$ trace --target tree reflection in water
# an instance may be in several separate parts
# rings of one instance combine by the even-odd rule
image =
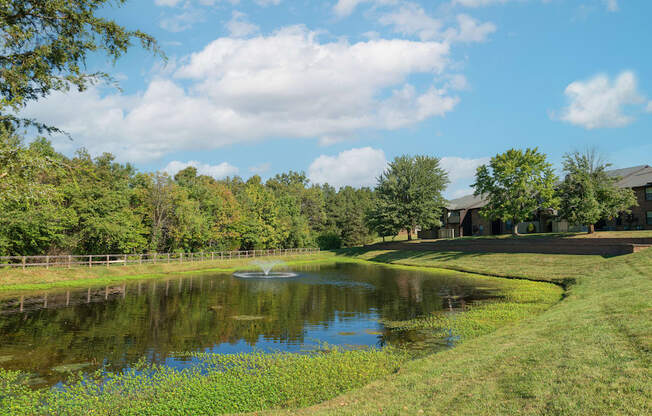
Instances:
[[[0,366],[10,369],[21,369],[38,375],[40,384],[53,384],[65,378],[64,369],[91,370],[104,365],[115,372],[144,356],[151,361],[176,366],[187,365],[186,359],[174,355],[183,351],[247,352],[257,348],[299,352],[320,341],[335,345],[381,346],[391,343],[423,341],[423,333],[384,330],[379,320],[404,320],[443,310],[459,311],[465,302],[497,296],[495,288],[477,285],[477,281],[469,276],[448,273],[442,276],[379,266],[341,263],[337,264],[304,266],[293,269],[300,274],[295,278],[274,280],[240,279],[224,274],[181,276],[164,280],[138,281],[103,287],[32,294],[0,300]],[[432,345],[445,345],[447,340],[430,340]]]

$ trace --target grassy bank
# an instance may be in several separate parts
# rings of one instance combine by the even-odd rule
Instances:
[[[602,260],[591,266],[592,259],[535,255],[520,256],[495,254],[472,256],[461,254],[447,256],[419,253],[363,253],[359,257],[425,266],[445,266],[481,271],[497,268],[500,272],[549,281],[569,283],[567,276],[574,276],[564,299],[546,311],[466,342],[453,349],[406,363],[398,373],[318,406],[288,413],[318,415],[426,414],[511,415],[531,414],[548,415],[639,415],[652,413],[652,370],[652,249],[635,254]]]
[[[511,278],[518,278],[550,282],[563,285],[567,285],[586,276],[593,275],[608,262],[603,256],[583,255],[548,255],[524,253],[513,253],[509,254],[495,253],[430,252],[408,251],[385,251],[356,249],[341,252],[340,255],[348,258],[366,260],[376,262],[410,266],[430,267]]]
[[[322,252],[318,254],[275,257],[266,257],[258,259],[248,258],[199,262],[150,264],[106,267],[100,266],[91,268],[77,267],[71,269],[63,268],[54,268],[11,269],[5,268],[0,270],[0,292],[12,292],[28,290],[40,290],[56,288],[77,287],[86,287],[90,285],[103,285],[128,280],[139,280],[160,278],[172,274],[218,271],[229,272],[250,267],[251,262],[255,260],[271,261],[276,260],[281,260],[288,266],[301,263],[328,260],[334,258],[334,253],[328,252]]]
[[[28,375],[0,370],[0,409],[11,415],[34,414],[86,414],[90,408],[96,414],[215,414],[227,412],[258,411],[273,408],[296,408],[313,405],[397,372],[415,354],[393,349],[345,351],[335,349],[306,355],[282,354],[273,355],[243,354],[231,356],[215,355],[192,355],[200,363],[197,367],[179,372],[162,366],[144,366],[137,370],[109,376],[106,385],[89,376],[69,383],[62,389],[33,391],[26,385]],[[503,300],[479,302],[470,306],[465,314],[442,312],[416,320],[385,323],[396,330],[413,329],[428,331],[433,335],[451,336],[463,343],[518,320],[541,312],[560,300],[562,289],[555,285],[444,271],[447,276],[474,281],[474,285],[491,287],[500,291]],[[433,269],[402,266],[392,266],[401,269],[415,269],[428,272]],[[343,261],[366,262],[360,259],[339,257]],[[431,275],[438,279],[439,272]]]

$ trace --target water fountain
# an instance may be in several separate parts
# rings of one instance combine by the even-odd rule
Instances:
[[[272,269],[276,266],[284,263],[279,260],[273,260],[269,261],[255,261],[250,264],[260,267],[260,271],[250,272],[238,272],[234,273],[234,276],[240,278],[288,278],[297,276],[297,274],[292,272],[273,272]]]

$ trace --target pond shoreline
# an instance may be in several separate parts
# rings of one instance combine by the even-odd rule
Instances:
[[[22,414],[39,413],[43,403],[64,413],[84,402],[102,402],[96,410],[108,413],[115,411],[137,411],[146,414],[200,414],[242,411],[256,411],[281,407],[298,408],[318,403],[355,388],[397,372],[406,362],[406,355],[398,350],[383,348],[379,350],[347,351],[337,350],[333,353],[324,354],[318,353],[294,359],[292,354],[263,358],[245,354],[230,358],[237,369],[230,378],[221,373],[218,379],[214,373],[199,374],[190,370],[172,371],[162,366],[143,366],[158,381],[154,384],[137,374],[127,372],[117,374],[108,381],[110,388],[102,381],[102,388],[94,387],[98,382],[86,376],[83,383],[68,384],[62,393],[45,390],[30,391],[20,383],[20,373],[0,371],[0,390],[9,402],[20,402]],[[439,314],[398,322],[385,322],[389,328],[429,331],[438,336],[450,334],[461,344],[519,320],[542,312],[559,301],[562,291],[558,286],[519,279],[504,279],[450,270],[400,265],[389,265],[367,260],[333,256],[327,259],[303,260],[304,264],[339,262],[369,264],[401,270],[424,271],[429,274],[462,278],[500,286],[504,301],[468,305],[468,311],[460,315]],[[261,390],[237,381],[243,378],[242,368],[248,368],[246,362],[261,359],[266,370],[260,378],[248,379],[254,386],[263,380],[266,388]],[[117,398],[126,393],[134,399],[127,406]],[[231,400],[226,392],[234,388],[241,392]],[[209,361],[227,359],[208,354],[203,358]],[[209,403],[193,398],[207,395],[213,398]],[[165,402],[159,401],[162,396],[167,397]],[[292,378],[283,377],[284,371]],[[153,404],[152,394],[157,398]],[[124,392],[125,385],[131,386]]]

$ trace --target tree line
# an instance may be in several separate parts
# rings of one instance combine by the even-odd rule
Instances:
[[[104,154],[94,158],[82,148],[70,158],[56,151],[46,139],[40,138],[28,144],[7,129],[0,129],[0,255],[89,254],[194,251],[309,247],[336,248],[360,245],[372,241],[374,234],[365,222],[366,214],[374,203],[374,193],[371,189],[346,187],[337,190],[331,186],[310,184],[304,173],[290,172],[279,174],[264,182],[257,175],[247,179],[233,177],[220,180],[198,174],[195,168],[189,167],[172,176],[162,172],[142,173],[129,164],[118,163],[111,154]]]
[[[379,237],[394,236],[405,229],[410,239],[416,227],[429,228],[439,226],[446,203],[443,193],[449,182],[447,172],[439,166],[439,158],[427,156],[398,156],[380,176],[374,189],[311,184],[304,173],[292,171],[276,175],[264,182],[257,175],[247,179],[232,177],[220,180],[199,174],[194,167],[187,167],[173,176],[160,172],[140,173],[131,165],[116,162],[114,156],[106,153],[94,158],[83,148],[70,158],[56,151],[46,139],[40,138],[27,144],[9,128],[0,128],[0,255],[91,254],[158,252],[185,252],[310,247],[333,249],[363,245]],[[570,153],[564,157],[564,179],[559,181],[545,155],[535,149],[517,150],[511,149],[478,168],[474,189],[489,201],[482,213],[489,218],[519,223],[530,218],[542,209],[553,210],[571,223],[591,226],[602,219],[612,218],[636,204],[633,191],[615,187],[616,179],[606,174],[608,166],[592,154]]]

